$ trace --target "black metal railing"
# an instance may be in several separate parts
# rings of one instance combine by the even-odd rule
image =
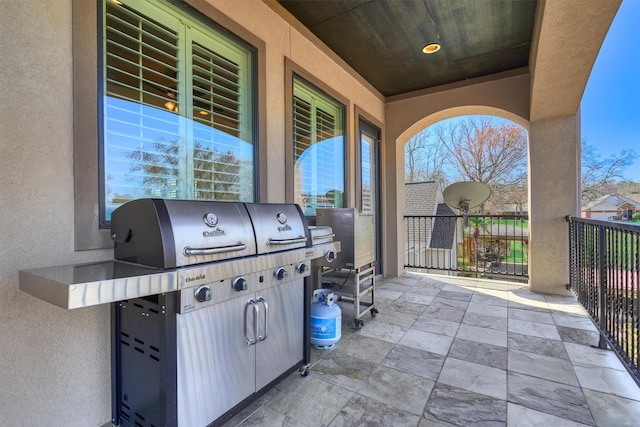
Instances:
[[[636,225],[572,217],[568,217],[569,225],[570,260],[570,286],[572,291],[591,316],[600,331],[599,347],[606,348],[608,344],[614,349],[640,384],[638,350],[638,329],[640,316],[638,304],[638,292],[640,272],[640,226]]]
[[[528,275],[528,217],[524,215],[478,215],[458,216],[404,216],[405,267],[418,269],[455,272],[460,275],[470,275],[478,277],[505,276],[527,279]]]

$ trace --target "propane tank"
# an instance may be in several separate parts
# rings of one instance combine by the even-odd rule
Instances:
[[[331,290],[323,289],[318,289],[313,292],[313,303],[311,307],[311,343],[315,348],[322,349],[332,349],[341,337],[341,308],[334,302],[338,299]]]

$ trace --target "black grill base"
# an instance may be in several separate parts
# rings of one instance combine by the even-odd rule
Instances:
[[[169,293],[112,303],[112,421],[115,425],[125,427],[155,427],[175,425],[177,421],[176,394],[176,369],[175,318],[177,293]]]

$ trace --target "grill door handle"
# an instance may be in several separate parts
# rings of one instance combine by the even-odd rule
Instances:
[[[307,242],[307,238],[305,237],[300,236],[300,237],[288,239],[275,239],[269,238],[268,240],[268,244],[271,245],[283,245],[299,243]]]
[[[267,339],[268,335],[268,306],[267,302],[264,297],[262,297],[262,296],[258,298],[258,302],[263,304],[264,308],[264,321],[265,319],[264,326],[264,335],[259,335],[258,337],[258,341],[263,341]]]
[[[254,345],[258,342],[256,339],[249,338],[247,328],[247,312],[249,307],[253,307],[253,336],[255,337],[257,336],[258,322],[258,315],[259,309],[258,305],[255,300],[251,299],[245,304],[244,315],[244,337],[246,341],[249,346]]]
[[[186,256],[209,255],[231,252],[241,251],[246,249],[247,245],[239,241],[238,244],[229,246],[216,247],[208,248],[192,248],[188,246],[184,248],[183,252]]]

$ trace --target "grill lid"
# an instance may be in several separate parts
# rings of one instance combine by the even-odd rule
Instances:
[[[122,205],[112,213],[111,223],[115,259],[160,268],[172,268],[242,257],[265,254],[307,247],[311,240],[305,217],[300,208],[294,204],[245,203],[233,202],[201,201],[157,199],[138,199]]]
[[[112,238],[114,242],[114,255],[115,259],[161,268],[171,268],[256,254],[256,245],[251,220],[243,203],[154,199],[139,199],[127,203],[116,209],[112,214],[111,222]]]

